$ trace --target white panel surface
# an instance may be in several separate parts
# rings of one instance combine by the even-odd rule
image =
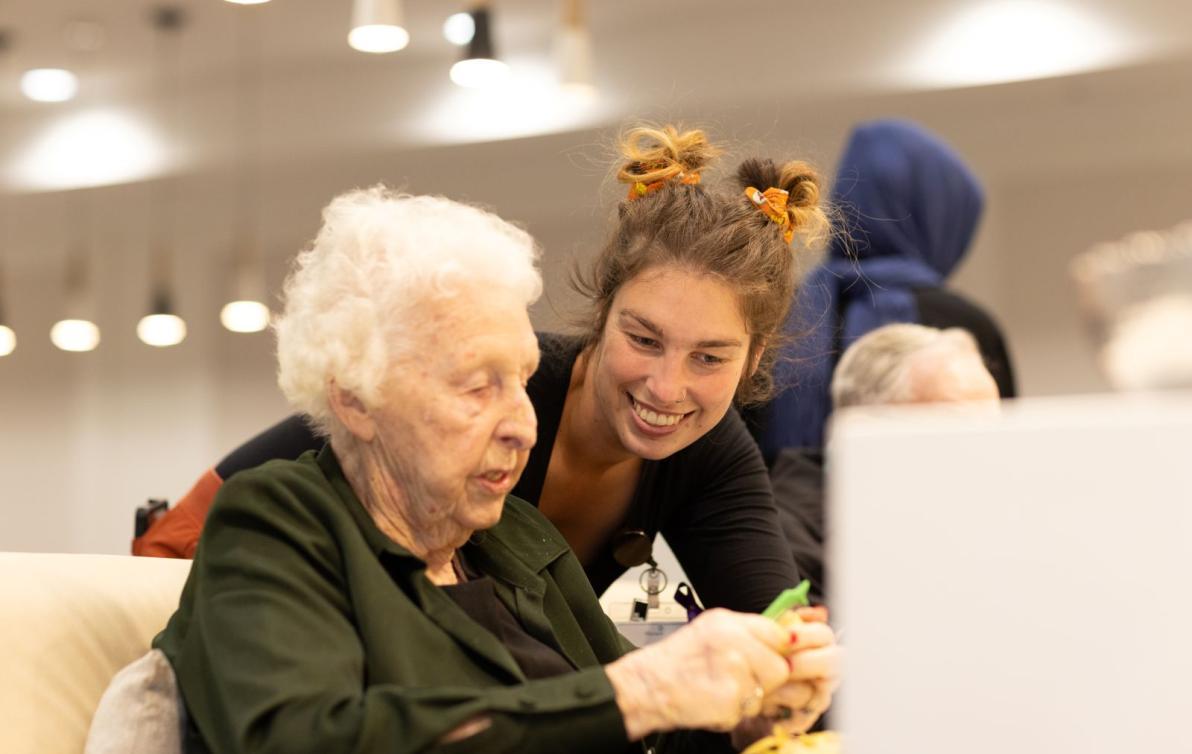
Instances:
[[[1192,396],[1134,399],[1109,396],[1017,404],[998,416],[972,417],[920,408],[876,416],[845,415],[835,426],[830,455],[834,619],[850,649],[834,724],[846,730],[848,754],[1058,754],[1146,754],[1192,751],[1192,599]]]

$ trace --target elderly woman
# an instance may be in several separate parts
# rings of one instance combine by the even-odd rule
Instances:
[[[793,633],[762,617],[714,609],[660,643],[632,652],[602,612],[579,563],[557,530],[533,507],[507,495],[521,474],[536,436],[536,418],[524,388],[540,358],[526,310],[542,289],[531,238],[491,214],[440,198],[402,196],[377,188],[343,195],[330,204],[314,246],[300,255],[286,287],[286,309],[277,326],[280,385],[289,400],[330,438],[325,449],[237,474],[222,487],[210,514],[179,609],[155,643],[174,668],[187,713],[186,745],[190,752],[618,751],[655,733],[690,727],[734,731],[738,745],[767,726],[758,715],[779,713],[793,730],[806,729],[827,705],[834,682],[838,651],[825,623],[800,624]]]

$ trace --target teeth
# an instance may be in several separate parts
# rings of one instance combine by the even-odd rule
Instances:
[[[678,422],[683,416],[683,414],[660,414],[646,408],[635,401],[632,401],[633,409],[641,419],[652,426],[663,427],[672,426]]]
[[[496,482],[501,481],[504,477],[506,472],[502,471],[493,471],[482,475],[487,479],[491,481]]]

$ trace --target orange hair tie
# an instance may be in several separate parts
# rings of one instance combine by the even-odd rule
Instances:
[[[642,182],[636,182],[631,185],[628,192],[628,200],[632,201],[641,198],[662,188],[672,180],[677,179],[681,184],[692,185],[696,185],[700,183],[701,178],[698,172],[687,173],[681,172],[673,178],[662,179],[646,184]]]
[[[780,188],[770,187],[763,192],[753,187],[747,187],[744,192],[754,206],[773,222],[778,225],[782,232],[785,242],[789,244],[793,240],[794,229],[786,210],[790,193]]]

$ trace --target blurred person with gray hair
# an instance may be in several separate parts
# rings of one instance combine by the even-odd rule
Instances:
[[[847,349],[835,369],[831,385],[833,408],[939,403],[994,404],[1000,399],[997,384],[986,366],[973,336],[961,328],[940,329],[916,324],[898,323],[871,330]],[[813,600],[824,601],[827,580],[823,555],[826,537],[825,518],[824,455],[822,450],[787,448],[776,458],[771,474],[780,520],[801,573],[811,580]]]

